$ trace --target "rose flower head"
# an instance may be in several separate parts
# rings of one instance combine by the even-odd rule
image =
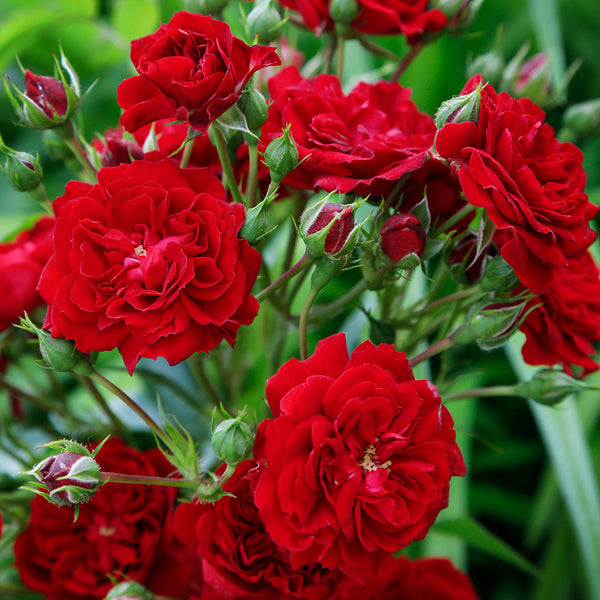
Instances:
[[[426,233],[425,229],[417,217],[412,214],[397,213],[388,218],[380,229],[380,246],[382,251],[392,262],[397,263],[409,255],[414,254],[418,257],[422,255],[426,242]]]
[[[162,355],[171,365],[180,362],[195,352],[208,352],[224,339],[233,345],[239,325],[252,323],[259,305],[250,293],[260,267],[261,255],[237,235],[244,221],[244,206],[226,202],[226,193],[221,183],[209,169],[197,168],[180,169],[171,159],[146,155],[146,159],[100,169],[96,185],[79,182],[68,183],[64,194],[53,203],[57,215],[53,254],[40,278],[39,290],[50,305],[44,325],[54,336],[73,340],[78,350],[84,353],[118,348],[130,374],[141,357],[156,358]]]
[[[253,73],[259,69],[280,63],[274,48],[263,46],[248,46],[233,35],[227,24],[203,15],[182,11],[174,14],[169,22],[150,35],[131,41],[131,58],[138,75],[124,80],[118,87],[116,100],[124,111],[120,122],[130,133],[149,123],[164,118],[186,121],[195,130],[202,131],[237,101]]]
[[[313,355],[302,361],[291,359],[268,381],[265,395],[274,417],[259,424],[254,451],[256,459],[264,466],[254,490],[254,499],[266,528],[274,542],[290,550],[292,566],[319,563],[327,569],[339,569],[357,580],[373,576],[383,558],[424,537],[440,511],[447,506],[450,480],[453,475],[464,475],[465,465],[455,439],[452,418],[441,402],[438,392],[429,381],[415,380],[406,356],[387,344],[375,346],[367,340],[348,355],[344,334],[337,334],[320,341]]]

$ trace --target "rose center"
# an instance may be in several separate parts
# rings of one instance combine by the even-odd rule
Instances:
[[[99,535],[107,537],[109,537],[115,534],[116,532],[116,528],[103,525],[99,527],[98,531]]]
[[[362,458],[359,464],[365,472],[375,471],[378,469],[384,469],[389,472],[392,463],[391,463],[390,459],[380,464],[380,460],[376,452],[376,447],[372,444],[370,444],[365,447]]]

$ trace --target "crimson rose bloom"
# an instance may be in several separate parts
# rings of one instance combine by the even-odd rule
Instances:
[[[379,35],[384,34],[396,35],[401,34],[406,35],[410,44],[415,43],[426,31],[438,31],[446,25],[448,19],[440,9],[426,9],[430,0],[358,0],[359,12],[357,17],[352,24],[353,30],[363,33]],[[307,27],[319,33],[325,30],[330,30],[334,29],[334,23],[329,14],[329,8],[330,0],[279,0],[280,4],[300,13]]]
[[[81,506],[77,521],[73,520],[73,510],[50,503],[37,495],[33,500],[30,520],[26,529],[17,539],[15,545],[16,567],[23,582],[29,589],[43,593],[47,600],[87,600],[104,597],[113,584],[108,577],[129,578],[149,586],[155,593],[177,596],[185,594],[190,572],[189,562],[176,544],[171,532],[173,503],[176,495],[175,488],[107,483],[98,490],[91,501]],[[154,476],[167,476],[173,469],[158,450],[140,452],[111,437],[95,458],[102,469],[107,471]]]
[[[484,209],[496,227],[495,240],[503,257],[514,269],[520,281],[534,293],[544,293],[566,282],[569,260],[587,248],[597,238],[588,223],[598,211],[584,193],[585,175],[582,165],[582,153],[573,144],[557,142],[553,129],[544,121],[545,113],[528,99],[515,99],[504,93],[498,93],[488,84],[481,92],[481,105],[477,122],[448,123],[437,133],[436,150],[457,169],[460,182],[468,202]],[[473,92],[482,78],[478,74],[467,83],[462,93]]]
[[[533,299],[524,310],[529,310],[532,306],[541,305],[527,315],[520,328],[526,334],[526,341],[522,349],[524,360],[529,364],[550,366],[562,364],[567,373],[572,374],[572,365],[582,366],[584,376],[598,369],[599,365],[592,359],[597,353],[592,343],[600,341],[600,271],[589,253],[585,252],[569,260],[568,280],[547,293]]]
[[[239,325],[252,323],[259,305],[250,293],[260,267],[261,255],[236,235],[244,221],[244,207],[240,204],[228,204],[222,183],[207,169],[193,168],[182,170],[171,160],[147,155],[146,160],[100,169],[97,185],[70,181],[65,192],[54,204],[57,215],[53,255],[40,277],[39,290],[50,306],[45,323],[55,337],[71,338],[81,352],[118,348],[130,374],[141,357],[156,358],[162,355],[172,365],[199,351],[208,352],[224,338],[233,346]]]
[[[131,59],[139,75],[125,80],[119,86],[117,92],[118,103],[125,111],[121,118],[121,124],[131,132],[148,123],[164,118],[187,121],[192,128],[202,131],[238,100],[243,88],[255,71],[265,67],[280,64],[274,48],[262,46],[248,46],[232,34],[227,24],[203,15],[180,11],[154,33],[131,42]]]
[[[52,232],[54,225],[54,218],[44,216],[31,229],[21,232],[13,242],[0,244],[0,331],[8,328],[27,312],[31,312],[35,308],[45,303],[36,288],[44,266],[52,254]]]
[[[328,192],[336,190],[342,193],[353,192],[360,195],[386,195],[402,176],[421,167],[433,142],[435,127],[432,118],[418,111],[410,98],[410,90],[394,83],[380,82],[374,84],[358,83],[348,95],[344,95],[337,77],[330,75],[320,75],[312,79],[304,79],[295,67],[289,66],[269,80],[269,89],[273,102],[269,108],[268,120],[261,130],[261,151],[274,139],[280,137],[283,125],[291,123],[291,133],[298,149],[301,164],[283,179],[283,183],[297,189],[322,189]]]
[[[214,503],[191,504],[186,502],[178,507],[175,514],[175,533],[193,553],[201,557],[204,582],[215,592],[229,598],[253,598],[287,600],[299,599],[316,600],[332,600],[342,597],[347,598],[352,581],[340,571],[330,571],[317,564],[311,564],[295,569],[290,563],[290,554],[286,549],[274,543],[265,528],[254,502],[251,490],[252,483],[260,474],[259,466],[252,460],[247,460],[239,464],[234,474],[224,485],[224,490],[230,494]]]
[[[415,381],[406,356],[385,343],[376,347],[367,340],[348,355],[344,334],[337,334],[320,341],[313,355],[304,361],[291,359],[267,382],[266,397],[274,417],[261,422],[255,445],[255,457],[266,464],[255,488],[254,498],[266,528],[273,540],[290,551],[293,567],[318,562],[328,569],[340,569],[355,578],[372,576],[384,557],[425,536],[441,509],[447,506],[450,478],[466,473],[462,457],[456,442],[452,419],[432,384],[423,380]]]
[[[463,573],[455,568],[449,560],[444,558],[427,558],[416,560],[410,560],[404,556],[387,564],[392,570],[392,578],[388,585],[376,595],[377,600],[478,600],[478,597],[469,578]]]

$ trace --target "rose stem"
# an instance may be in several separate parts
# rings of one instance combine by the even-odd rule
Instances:
[[[302,360],[306,359],[308,355],[307,336],[307,328],[308,316],[311,307],[321,288],[311,287],[307,295],[300,314],[299,327],[299,340],[301,361]]]
[[[247,199],[248,203],[247,206],[251,208],[257,205],[258,163],[258,151],[257,144],[253,143],[248,143],[249,170],[248,174],[247,193]]]
[[[199,483],[191,480],[164,477],[160,477],[140,475],[106,472],[102,471],[100,475],[103,482],[136,484],[153,485],[166,486],[184,488],[196,488]]]
[[[341,84],[343,76],[344,60],[344,54],[345,38],[342,34],[337,36],[336,61],[336,74]]]
[[[265,288],[256,294],[256,299],[260,302],[268,297],[285,283],[311,264],[312,264],[312,260],[305,254],[298,262],[285,272],[277,279]]]
[[[471,204],[467,204],[453,215],[441,224],[433,233],[432,237],[435,238],[441,234],[447,231],[457,223],[477,208]]]
[[[180,162],[180,168],[186,168],[189,163],[193,149],[194,142],[194,138],[187,140],[184,146],[182,156]],[[192,130],[190,126],[188,135]]]
[[[424,47],[425,45],[425,41],[420,39],[403,58],[395,71],[390,78],[390,82],[394,83],[398,81],[404,72]]]
[[[224,138],[219,128],[211,124],[210,129],[213,133],[212,138],[215,144],[217,151],[223,170],[225,182],[235,201],[243,204],[243,199],[236,182],[231,163],[227,154],[226,146]]]
[[[506,396],[515,396],[515,391],[513,386],[503,385],[493,386],[472,389],[450,394],[444,396],[444,402],[453,401],[464,399],[485,397]]]
[[[408,361],[411,368],[449,348],[453,345],[453,341],[452,336],[447,336],[449,337],[444,338],[438,342],[432,345],[424,351]]]
[[[329,303],[318,306],[316,310],[312,314],[308,322],[313,323],[327,317],[337,314],[346,307],[368,289],[367,283],[363,278],[349,290],[346,293]]]
[[[165,434],[159,425],[130,397],[121,389],[94,369],[90,376],[101,385],[110,391],[119,398],[146,423],[151,430],[157,435],[160,440],[164,441],[167,439]]]

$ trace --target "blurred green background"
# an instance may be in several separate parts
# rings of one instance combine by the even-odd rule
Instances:
[[[463,403],[450,408],[463,429],[458,432],[470,442],[471,466],[469,487],[462,490],[469,514],[541,568],[539,579],[483,551],[469,550],[468,567],[482,600],[562,600],[591,599],[584,582],[580,556],[536,427],[526,403],[513,400]],[[120,110],[115,102],[118,82],[134,73],[128,57],[129,41],[152,32],[178,9],[193,9],[193,3],[174,0],[0,0],[0,70],[19,86],[23,78],[14,57],[17,53],[23,65],[38,74],[52,74],[52,52],[59,53],[59,43],[78,73],[84,89],[97,82],[81,108],[82,126],[88,138],[118,124]],[[525,42],[531,42],[530,55],[538,51],[545,24],[531,7],[544,7],[544,2],[517,0],[486,0],[471,27],[460,36],[442,36],[419,55],[401,79],[402,84],[413,88],[413,98],[421,110],[432,114],[442,101],[459,92],[465,82],[467,60],[492,49],[498,26],[504,29],[502,52],[508,62]],[[582,62],[569,87],[568,103],[548,112],[548,121],[558,130],[566,105],[600,97],[600,53],[598,49],[600,26],[600,4],[598,0],[569,0],[556,2],[566,65],[580,58]],[[38,132],[15,126],[12,108],[5,93],[0,93],[0,131],[6,143],[15,149],[30,152],[39,151],[46,175],[45,180],[51,199],[61,194],[71,175],[62,164],[49,162],[43,150]],[[0,178],[0,237],[6,238],[30,215],[41,212],[37,203],[10,188],[4,178]],[[348,44],[345,77],[350,84],[357,77],[377,78],[381,62],[363,52],[355,41]],[[600,135],[580,141],[588,177],[588,192],[594,201],[600,204]],[[594,429],[598,414],[596,392],[581,398],[579,408],[589,433],[593,457],[600,457],[600,435]],[[513,376],[502,353],[489,354],[485,384],[509,383]],[[308,58],[323,44],[309,33],[289,33]],[[239,3],[248,11],[249,4],[233,0],[226,14],[237,35],[244,35]],[[401,39],[378,38],[377,42],[400,53],[407,50]],[[452,543],[441,535],[430,538],[427,554]],[[469,366],[469,354],[451,366],[458,372]]]

